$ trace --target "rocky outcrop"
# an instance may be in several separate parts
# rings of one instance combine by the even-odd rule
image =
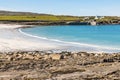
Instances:
[[[4,53],[0,53],[0,79],[5,80],[11,80],[9,79],[16,80],[101,80],[107,79],[110,80],[118,79],[119,80],[120,78],[119,73],[120,75],[120,53],[109,54],[105,53],[98,53],[100,54],[94,53],[79,52],[77,53],[66,52],[56,53],[50,53],[38,51],[23,52],[19,51],[20,52],[12,52]]]

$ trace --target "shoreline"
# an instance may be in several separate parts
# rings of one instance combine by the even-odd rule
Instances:
[[[49,39],[45,37],[36,36],[26,33],[21,30],[21,28],[19,28],[18,31],[23,34],[27,36],[36,38],[48,40],[62,43],[71,44],[79,45],[88,46],[95,47],[103,49],[111,49],[112,51],[112,49],[116,50],[120,50],[120,48],[115,48],[104,46],[100,46],[92,44],[88,44],[75,42],[71,42],[63,41],[55,39]]]
[[[27,36],[35,38],[42,39],[50,41],[57,42],[62,44],[66,44],[70,46],[75,46],[80,47],[78,46],[89,47],[101,49],[112,50],[114,51],[115,49],[117,52],[117,49],[119,53],[120,49],[119,48],[115,48],[104,46],[95,45],[91,44],[79,43],[75,42],[71,42],[63,41],[55,39],[49,39],[45,37],[36,36],[26,33],[21,30],[21,28],[19,28],[18,31],[23,34]],[[85,51],[88,52],[90,51]],[[78,50],[78,52],[79,52],[79,51]],[[98,51],[98,53],[99,53],[99,52]]]
[[[50,39],[49,40],[46,38],[39,37],[38,39],[38,36],[34,36],[23,32],[19,29],[23,28],[27,28],[35,26],[36,25],[15,25],[11,24],[13,25],[7,24],[0,24],[0,30],[3,30],[1,29],[6,30],[2,32],[0,33],[2,34],[3,34],[2,39],[0,39],[0,41],[1,43],[5,43],[9,45],[6,45],[2,44],[5,47],[11,48],[8,51],[8,52],[15,51],[25,51],[23,50],[27,51],[31,50],[35,51],[33,50],[38,51],[51,51],[56,52],[56,51],[60,52],[64,51],[77,52],[88,52],[93,53],[91,52],[100,53],[105,52],[109,53],[120,52],[120,50],[111,48],[106,48],[102,46],[91,45],[82,43],[78,43],[80,44],[73,42],[66,42],[58,40]],[[7,40],[6,37],[4,40],[4,37],[3,36],[10,36],[10,35],[12,35],[11,37],[14,39]],[[20,42],[16,40],[20,40],[21,44],[17,44]],[[7,31],[6,34],[7,35],[5,35],[2,33],[6,33],[4,32]],[[3,49],[3,52],[7,50],[5,50]],[[9,47],[8,46],[10,45],[13,45]],[[8,32],[10,33],[7,34],[7,32]],[[34,39],[32,38],[35,37]],[[4,42],[1,41],[6,41]],[[1,51],[2,53],[2,50],[0,50]],[[1,38],[1,36],[0,37]]]

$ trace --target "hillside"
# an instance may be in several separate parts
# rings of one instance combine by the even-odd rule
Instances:
[[[41,14],[29,12],[18,12],[10,11],[6,11],[0,10],[0,16],[11,16],[20,15],[18,16],[25,15],[48,15],[46,14]]]
[[[105,16],[103,17],[105,18],[100,18],[104,16],[99,16],[98,15],[98,19],[95,19],[95,16],[76,16],[60,15],[44,14],[37,13],[27,12],[21,12],[5,11],[0,11],[0,23],[10,23],[8,24],[12,23],[31,25],[65,25],[69,23],[71,24],[78,25],[84,25],[84,24],[88,25],[90,22],[95,20],[97,24],[101,25],[106,24],[120,24],[120,17],[114,16]]]
[[[31,20],[29,21],[34,20],[47,21],[66,21],[66,20],[68,21],[71,20],[69,21],[74,20],[78,20],[81,18],[74,16],[60,16],[48,14],[42,14],[27,12],[18,12],[4,11],[0,11],[0,20],[27,20],[25,21]]]

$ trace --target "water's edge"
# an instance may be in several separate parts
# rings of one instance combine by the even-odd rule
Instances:
[[[100,49],[101,49],[105,50],[104,49],[108,51],[109,52],[112,50],[116,52],[119,52],[120,50],[120,48],[115,48],[103,46],[100,46],[92,44],[88,44],[75,42],[71,42],[63,41],[55,39],[49,39],[45,37],[42,37],[29,34],[22,31],[20,27],[18,30],[18,31],[22,34],[26,36],[32,37],[45,40],[56,42],[63,44],[67,44],[71,46],[72,45],[76,46],[75,45],[77,46],[81,46],[85,47],[83,46],[88,47]],[[104,52],[105,51],[103,51],[103,52]]]

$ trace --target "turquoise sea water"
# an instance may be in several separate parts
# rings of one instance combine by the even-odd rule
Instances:
[[[57,41],[58,40],[67,42],[71,42],[82,43],[95,45],[99,46],[103,47],[102,46],[114,48],[119,48],[120,50],[120,25],[105,25],[95,26],[91,26],[87,25],[89,26],[83,25],[84,26],[78,25],[80,26],[72,25],[61,25],[63,26],[59,25],[61,26],[37,26],[32,28],[28,28],[20,29],[24,32],[28,34],[30,34],[34,36],[37,36],[45,38],[49,40],[50,39],[54,40],[53,39]]]

